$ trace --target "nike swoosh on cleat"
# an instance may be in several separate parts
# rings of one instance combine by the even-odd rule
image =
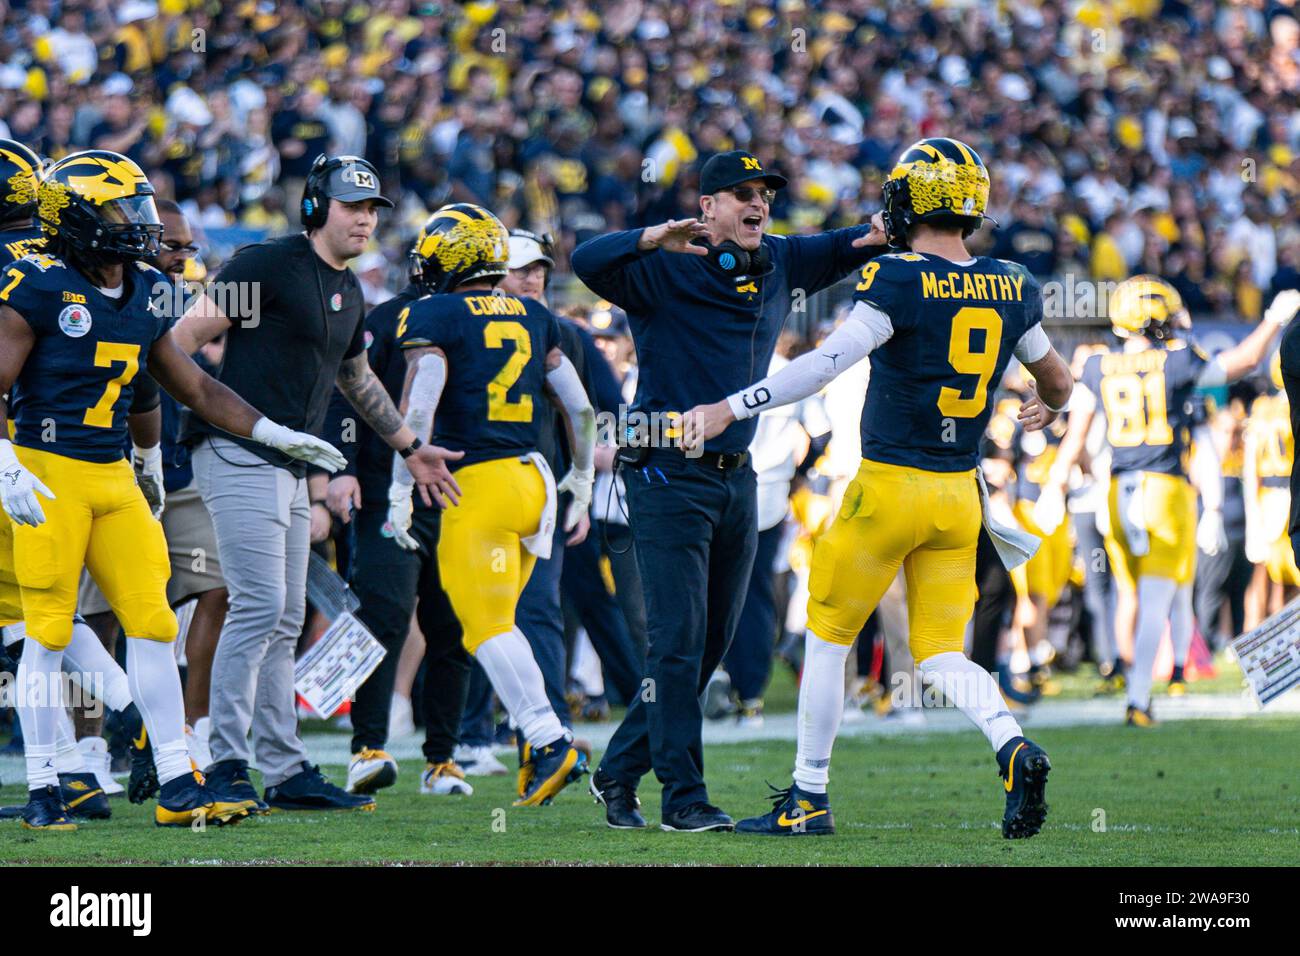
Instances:
[[[1022,742],[1013,752],[1008,764],[1008,775],[1004,785],[1006,792],[1011,792],[1014,785],[1014,776],[1015,758],[1019,751],[1026,746],[1026,742]]]
[[[778,826],[787,827],[793,827],[803,820],[803,822],[829,813],[830,812],[825,809],[804,813],[792,819],[788,818],[783,810],[776,822]]]
[[[139,750],[143,750],[145,748],[147,741],[147,728],[142,726],[139,736],[132,741],[134,747]]]

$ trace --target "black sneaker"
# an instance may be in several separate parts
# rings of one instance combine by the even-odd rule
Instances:
[[[127,789],[127,794],[130,802],[138,804],[146,802],[159,792],[159,783],[146,728],[136,706],[132,703],[121,712],[124,729],[129,733],[131,766]]]
[[[50,785],[30,790],[28,803],[22,810],[22,827],[26,829],[50,831],[76,831],[77,825],[71,819],[62,801],[60,788]]]
[[[716,807],[705,802],[700,802],[673,813],[664,815],[661,820],[661,829],[670,832],[687,832],[692,833],[710,831],[733,831],[734,823],[731,817]]]
[[[648,824],[639,811],[640,802],[634,787],[620,783],[597,769],[589,784],[589,789],[596,802],[605,807],[607,826],[616,829],[644,829]]]
[[[269,812],[270,808],[259,796],[250,779],[247,762],[239,759],[230,759],[213,763],[204,774],[205,784],[209,789],[226,800],[237,802],[252,801],[254,805],[249,809],[249,814],[264,814]]]
[[[358,794],[349,794],[345,790],[330,783],[321,773],[318,766],[314,766],[304,761],[300,772],[278,785],[266,788],[265,803],[272,809],[289,811],[304,810],[350,810],[373,811],[376,805],[373,796]]]
[[[62,773],[58,774],[63,802],[71,817],[88,819],[109,819],[111,815],[111,808],[107,797],[93,773]]]

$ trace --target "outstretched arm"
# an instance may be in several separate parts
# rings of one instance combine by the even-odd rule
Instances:
[[[233,391],[201,370],[175,340],[170,330],[155,342],[149,353],[149,372],[168,393],[209,423],[231,434],[248,438],[333,472],[343,467],[347,460],[332,445],[308,434],[291,430],[263,416]]]
[[[1276,336],[1293,318],[1300,307],[1300,290],[1281,291],[1273,300],[1260,323],[1248,336],[1235,346],[1216,355],[1204,368],[1198,380],[1198,385],[1202,387],[1213,387],[1235,381],[1245,375],[1258,366],[1270,349]]]
[[[802,400],[820,391],[843,371],[860,361],[892,336],[894,327],[886,314],[864,302],[858,302],[846,320],[827,337],[818,348],[795,359],[773,375],[717,403],[695,406],[683,416],[683,444],[688,449],[694,449],[720,434],[733,422],[753,417],[764,411]]]
[[[552,347],[546,358],[546,392],[551,401],[563,414],[573,466],[558,485],[558,490],[572,492],[573,499],[566,512],[564,530],[573,534],[566,544],[579,545],[585,537],[587,529],[582,520],[588,513],[594,479],[594,454],[596,431],[595,412],[574,366],[558,347]]]

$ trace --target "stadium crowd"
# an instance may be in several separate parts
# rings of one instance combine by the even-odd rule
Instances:
[[[625,317],[570,276],[568,253],[589,237],[696,214],[700,164],[713,153],[742,146],[791,179],[772,206],[771,232],[812,233],[866,221],[881,205],[881,181],[904,145],[932,134],[959,138],[978,148],[993,177],[989,213],[1001,226],[979,232],[971,250],[1023,263],[1040,281],[1117,282],[1140,272],[1165,277],[1194,317],[1256,322],[1278,291],[1300,286],[1300,12],[1289,2],[992,3],[732,2],[343,3],[53,2],[10,3],[0,33],[0,132],[53,160],[92,147],[129,155],[190,222],[199,251],[186,276],[214,273],[237,243],[296,230],[296,209],[312,160],[321,153],[365,156],[398,206],[381,215],[376,244],[354,264],[369,308],[388,300],[404,284],[407,251],[430,211],[448,202],[472,202],[543,238],[551,305],[599,346],[623,402],[632,402],[637,363]],[[855,471],[864,370],[838,378],[827,395],[765,417],[753,450],[760,481],[760,531],[769,532],[736,646],[709,692],[710,713],[758,723],[773,659],[798,669],[811,542],[832,518],[836,487]],[[1091,583],[1086,550],[1069,528],[1045,603],[1027,578],[1006,581],[986,665],[1000,671],[1008,698],[1025,704],[1054,691],[1050,669],[1092,659],[1113,690],[1125,652],[1110,631],[1111,585]],[[1261,619],[1300,578],[1271,566],[1246,531],[1253,490],[1242,471],[1270,409],[1253,401],[1277,392],[1262,373],[1207,402],[1207,417],[1219,446],[1231,561],[1198,586],[1198,627],[1212,650]],[[584,632],[608,625],[644,654],[644,623],[619,583],[619,489],[606,477],[593,504],[594,531],[578,583],[564,588],[573,717],[602,717],[627,698],[608,682]],[[1050,467],[1055,443],[1021,433],[1014,422],[1021,382],[1012,373],[988,435],[986,461],[1009,465],[1000,487],[1009,512]],[[891,712],[891,675],[910,672],[898,593],[865,630],[850,697]],[[391,733],[410,728],[420,675],[419,642],[411,640],[398,667]],[[829,308],[821,324],[792,324],[776,362],[798,356],[834,325]],[[313,522],[313,540],[343,568],[348,555],[347,527]],[[1064,311],[1047,322],[1079,326],[1092,343],[1105,339],[1105,314]],[[488,737],[456,753],[466,770],[497,772]]]

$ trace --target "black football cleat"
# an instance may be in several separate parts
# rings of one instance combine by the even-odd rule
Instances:
[[[1174,665],[1172,673],[1166,691],[1167,695],[1173,697],[1185,696],[1187,692],[1187,683],[1183,665]]]
[[[71,818],[62,801],[61,791],[59,787],[48,785],[29,791],[29,800],[21,814],[21,826],[25,829],[55,832],[68,832],[78,830],[77,825]]]
[[[58,773],[63,803],[72,817],[87,819],[110,819],[111,809],[107,795],[99,785],[93,773]]]
[[[1126,710],[1125,725],[1142,728],[1153,728],[1159,725],[1158,721],[1154,718],[1150,705],[1145,709],[1139,708],[1129,703]]]
[[[1045,788],[1051,765],[1047,755],[1039,746],[1024,737],[1016,737],[1009,741],[998,751],[997,758],[1006,795],[1006,805],[1002,826],[1002,835],[1008,839],[1030,838],[1039,832],[1047,816],[1048,807],[1045,801]]]
[[[528,761],[526,766],[530,768],[526,785],[519,798],[513,801],[513,806],[539,806],[549,804],[555,796],[569,784],[589,771],[588,757],[573,745],[571,734],[567,733],[548,745],[536,748],[525,746],[524,754]],[[521,766],[520,783],[524,782],[525,770]]]
[[[160,787],[155,812],[155,825],[162,827],[194,827],[197,823],[221,826],[236,823],[247,817],[250,807],[248,802],[228,799],[214,792],[206,786],[202,774],[194,770],[170,781]]]
[[[318,766],[314,766],[304,761],[300,772],[281,783],[266,789],[264,801],[272,810],[295,811],[373,811],[376,805],[374,797],[364,794],[352,794],[328,781],[321,773]]]
[[[798,785],[792,783],[791,787],[784,790],[772,787],[773,810],[758,817],[743,819],[736,824],[735,829],[737,833],[778,836],[806,836],[834,835],[835,828],[827,794],[816,794],[801,790]]]
[[[129,734],[130,740],[130,774],[127,787],[127,795],[130,802],[138,804],[143,803],[154,797],[159,791],[159,783],[147,731],[138,710],[134,704],[130,704],[121,713],[123,723]]]
[[[213,763],[204,775],[206,786],[227,801],[250,803],[249,813],[254,815],[270,813],[270,808],[259,796],[250,779],[247,762],[239,759],[230,759]]]
[[[606,821],[609,827],[615,829],[644,829],[648,825],[639,811],[640,803],[635,787],[623,784],[606,775],[598,767],[589,784],[589,790],[597,802],[605,807]]]
[[[735,825],[731,817],[716,807],[705,802],[698,802],[678,811],[663,815],[661,819],[661,829],[670,832],[693,833],[711,831],[721,831],[728,832],[734,829]]]

